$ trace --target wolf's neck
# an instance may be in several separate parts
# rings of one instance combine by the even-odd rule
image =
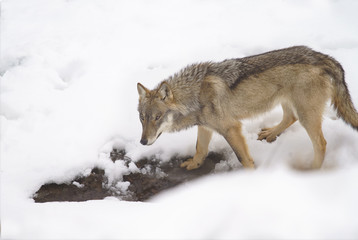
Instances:
[[[186,115],[180,114],[182,113],[177,113],[173,115],[173,120],[175,124],[173,124],[174,128],[173,126],[172,131],[178,131],[192,127],[199,124],[198,121],[197,114],[196,114],[193,112]]]
[[[179,72],[168,78],[166,81],[170,87],[173,94],[175,103],[178,109],[183,115],[187,115],[188,113],[196,111],[200,108],[199,97],[202,82],[206,75],[208,70],[209,63],[201,63],[197,64],[190,65],[183,69]]]

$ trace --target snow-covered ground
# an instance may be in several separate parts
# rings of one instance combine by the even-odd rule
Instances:
[[[123,147],[134,161],[144,156],[154,155],[166,162],[174,154],[191,155],[195,152],[196,128],[173,134],[163,134],[153,146],[148,147],[139,145],[141,129],[137,111],[137,81],[150,88],[187,64],[202,61],[215,61],[246,56],[270,50],[296,45],[306,45],[335,57],[343,66],[346,72],[346,79],[354,104],[358,107],[358,1],[219,1],[186,1],[44,0],[4,0],[1,4],[1,110],[1,237],[7,239],[92,238],[96,239],[223,238],[358,238],[358,133],[340,120],[325,119],[323,129],[327,142],[326,160],[321,170],[309,172],[296,171],[291,166],[305,166],[312,160],[313,152],[310,140],[298,122],[293,125],[272,144],[256,140],[259,129],[277,123],[282,115],[280,108],[258,118],[245,121],[244,133],[258,168],[254,171],[243,171],[233,153],[228,161],[220,163],[217,167],[224,169],[228,164],[238,169],[234,172],[218,174],[191,182],[169,191],[146,203],[121,201],[115,198],[77,203],[55,203],[35,204],[31,197],[42,184],[50,181],[63,183],[80,173],[86,174],[94,166],[102,166],[111,181],[119,181],[124,173],[137,170],[133,165],[129,168],[119,163],[112,163],[108,155],[113,146]],[[216,134],[209,149],[231,151],[224,139]]]

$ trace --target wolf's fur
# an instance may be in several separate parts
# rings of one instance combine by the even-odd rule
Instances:
[[[138,108],[143,128],[141,143],[145,145],[151,145],[163,131],[171,132],[198,125],[198,136],[195,156],[181,164],[189,170],[199,167],[203,162],[208,152],[208,146],[212,135],[212,131],[216,131],[226,139],[240,160],[244,167],[254,167],[254,161],[250,155],[244,138],[241,132],[241,119],[249,118],[268,111],[278,104],[282,104],[283,112],[283,120],[276,126],[271,128],[263,129],[259,134],[258,140],[266,139],[270,143],[288,127],[298,119],[306,130],[313,144],[314,152],[313,168],[319,168],[322,164],[325,154],[326,142],[323,136],[321,128],[322,116],[326,102],[331,99],[333,105],[341,118],[358,131],[358,114],[354,107],[344,79],[344,71],[341,65],[331,57],[303,46],[298,46],[269,52],[263,54],[237,59],[231,59],[216,63],[208,62],[190,65],[162,82],[153,90],[149,90],[139,83],[137,86],[140,98]]]

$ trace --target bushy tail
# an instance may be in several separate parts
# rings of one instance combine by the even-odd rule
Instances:
[[[351,125],[354,129],[358,131],[358,114],[352,102],[351,97],[344,78],[344,71],[341,65],[337,61],[332,58],[329,58],[328,63],[329,67],[325,70],[333,77],[334,91],[333,89],[332,103],[337,112],[339,117],[343,119],[347,124]]]

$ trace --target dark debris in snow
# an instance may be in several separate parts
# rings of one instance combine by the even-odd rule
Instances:
[[[202,166],[197,169],[189,171],[179,166],[185,160],[190,156],[183,158],[175,157],[167,162],[162,162],[154,158],[147,158],[141,159],[135,163],[140,171],[123,176],[123,182],[131,183],[126,191],[114,191],[112,187],[108,187],[108,182],[104,169],[94,168],[88,176],[79,176],[69,183],[56,184],[58,183],[49,183],[42,185],[40,189],[34,194],[33,199],[37,202],[68,201],[82,201],[102,199],[109,196],[113,196],[128,201],[144,201],[148,199],[162,191],[205,175],[212,174],[215,168],[215,165],[225,158],[225,154],[210,152]],[[124,149],[115,149],[110,153],[110,157],[113,162],[120,160],[124,161],[127,166],[131,159],[127,157]]]

